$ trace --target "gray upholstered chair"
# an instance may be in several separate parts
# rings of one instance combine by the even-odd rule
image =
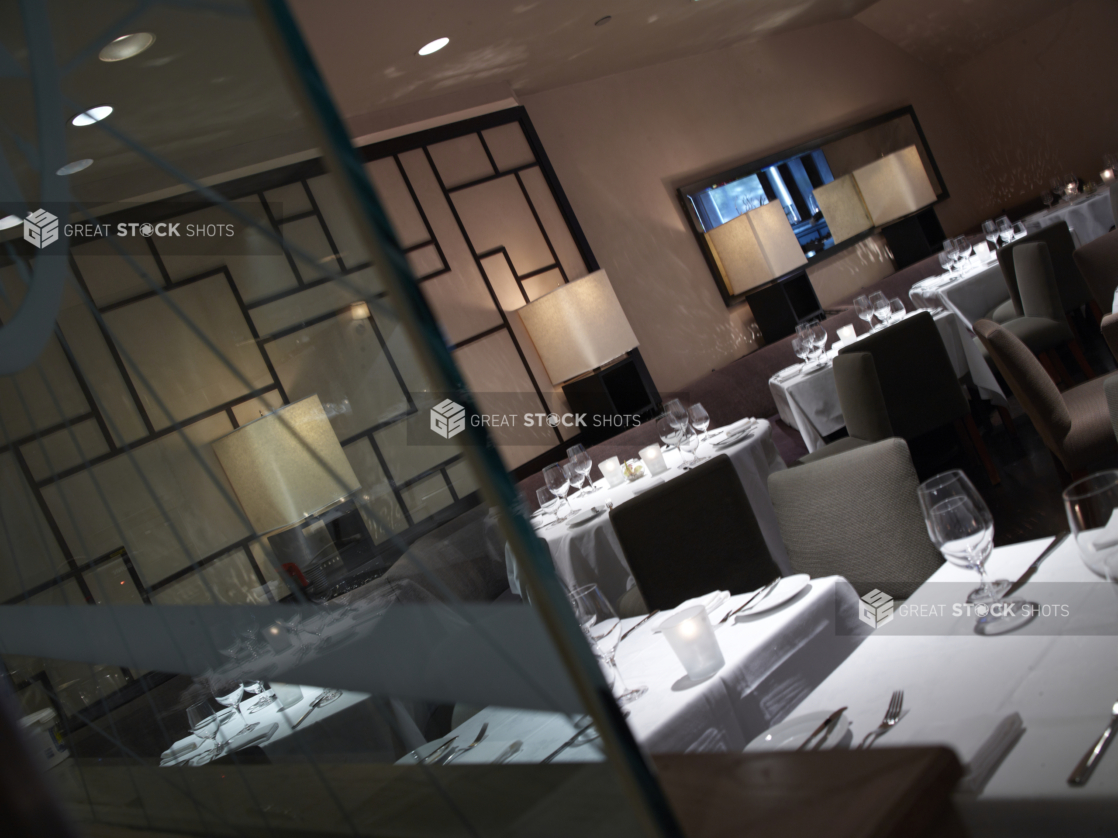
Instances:
[[[871,357],[892,435],[909,441],[949,423],[953,424],[961,438],[970,440],[992,483],[998,483],[1000,478],[971,415],[969,405],[935,322],[930,314],[924,311],[906,318],[841,349],[837,361],[845,356],[867,354]],[[869,416],[879,409],[872,402],[862,406],[863,427],[870,422]],[[885,426],[878,420],[876,430],[865,431],[879,437]]]
[[[1115,292],[1118,287],[1118,231],[1112,231],[1075,250],[1073,257],[1090,290],[1097,305],[1101,331],[1114,357],[1118,360],[1118,314],[1113,313]],[[1118,200],[1118,187],[1111,190],[1111,202]]]
[[[1013,258],[1020,303],[1024,315],[1001,325],[1021,340],[1040,360],[1042,364],[1055,379],[1069,385],[1073,383],[1054,350],[1066,343],[1086,377],[1091,378],[1095,375],[1084,355],[1077,339],[1068,322],[1057,285],[1050,248],[1046,242],[1032,242],[1013,247]]]
[[[836,356],[833,365],[833,372],[840,404],[848,436],[830,443],[802,457],[797,463],[801,465],[816,461],[867,445],[894,436],[872,356],[868,353],[859,352]]]
[[[1112,377],[1094,379],[1061,393],[1038,361],[1024,344],[1003,326],[987,320],[979,320],[973,328],[1060,466],[1073,477],[1083,475],[1099,460],[1118,454],[1118,442],[1111,427],[1104,387]]]
[[[767,483],[792,569],[815,577],[839,574],[848,580],[860,596],[877,588],[897,599],[907,599],[943,562],[929,539],[917,497],[918,479],[905,441],[892,438],[799,467],[771,474]]]
[[[761,587],[779,575],[734,466],[726,455],[719,455],[680,476],[648,490],[611,510],[610,518],[625,557],[647,608],[667,610],[690,598],[721,589],[740,594]],[[621,603],[621,610],[632,613],[631,604]]]
[[[1055,224],[1042,228],[1000,248],[997,255],[1008,290],[1018,316],[1026,315],[1021,303],[1014,253],[1017,248],[1029,244],[1042,242],[1048,245],[1058,288],[1064,311],[1072,311],[1092,302],[1092,296],[1075,263],[1073,256],[1075,245],[1066,221],[1060,221]]]

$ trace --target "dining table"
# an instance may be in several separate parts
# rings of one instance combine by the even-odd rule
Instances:
[[[958,752],[966,770],[956,803],[973,835],[1112,835],[1118,833],[1118,748],[1105,753],[1086,785],[1071,786],[1067,778],[1109,723],[1118,693],[1118,588],[1088,571],[1073,538],[1061,539],[1044,538],[996,548],[986,566],[992,578],[1004,578],[1020,585],[1010,598],[1026,602],[1031,619],[1010,633],[987,635],[976,633],[978,609],[965,601],[979,579],[973,571],[945,564],[881,625],[796,708],[790,719],[845,707],[854,745],[880,726],[894,691],[903,691],[903,714],[871,744],[873,748],[944,744]]]
[[[769,596],[770,608],[761,603],[722,622],[722,618],[747,602],[754,592],[732,596],[708,611],[725,663],[718,672],[705,679],[693,682],[657,627],[669,614],[621,619],[622,638],[617,648],[616,662],[625,685],[647,687],[646,693],[624,706],[627,721],[636,739],[650,753],[740,752],[749,741],[782,719],[854,651],[872,631],[859,617],[859,595],[843,577],[835,576],[808,579],[805,574],[783,577]],[[453,737],[455,748],[475,742],[483,725],[488,725],[480,743],[454,759],[454,764],[501,762],[540,763],[572,738],[590,720],[546,711],[486,707],[443,737],[432,740],[399,761],[405,764],[431,755]],[[555,756],[554,761],[595,761],[603,759],[591,733]]]
[[[1071,201],[1062,201],[1049,208],[1029,215],[1022,219],[1027,230],[1031,232],[1065,220],[1072,231],[1078,247],[1088,243],[1110,231],[1115,224],[1110,197],[1110,187],[1103,187],[1091,194],[1081,194]]]
[[[617,602],[635,583],[608,513],[608,506],[616,507],[632,499],[650,487],[684,474],[682,455],[676,447],[662,451],[668,470],[660,475],[645,475],[611,488],[604,478],[594,482],[590,493],[579,496],[573,488],[568,498],[572,511],[565,521],[557,522],[552,515],[538,513],[532,517],[537,534],[546,543],[560,580],[570,589],[595,583],[611,603]],[[701,459],[724,454],[730,459],[741,482],[772,558],[782,573],[790,573],[790,564],[767,488],[768,475],[787,468],[773,441],[770,423],[763,419],[747,418],[721,428],[708,430],[696,453]],[[506,549],[506,564],[511,590],[520,592],[517,564]],[[576,516],[594,507],[600,512],[587,520],[579,520]]]

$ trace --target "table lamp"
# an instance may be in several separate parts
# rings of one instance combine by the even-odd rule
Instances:
[[[826,184],[814,188],[813,193],[836,244],[873,228],[874,224],[854,178],[853,174],[846,174]]]
[[[292,565],[302,574],[317,557],[301,526],[305,521],[340,503],[361,487],[316,394],[260,417],[214,442],[214,451],[251,525],[258,534],[266,536],[278,560],[290,573]]]
[[[852,175],[875,227],[881,227],[933,204],[936,200],[936,195],[915,145],[911,145],[855,170]]]
[[[728,222],[712,229],[704,234],[729,294],[738,294],[789,273],[806,264],[807,260],[780,202],[773,201],[736,217]]]

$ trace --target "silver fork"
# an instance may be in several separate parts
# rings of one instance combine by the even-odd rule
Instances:
[[[868,733],[859,746],[860,749],[866,749],[876,742],[877,738],[898,722],[901,716],[903,707],[903,689],[893,692],[887,711],[880,725],[874,730]]]
[[[442,761],[441,765],[446,765],[450,763],[466,752],[478,746],[485,736],[488,728],[488,722],[483,724],[474,740],[469,745],[455,751]]]

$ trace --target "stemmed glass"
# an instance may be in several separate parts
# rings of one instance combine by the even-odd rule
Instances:
[[[869,301],[868,297],[864,295],[860,295],[854,299],[854,306],[858,317],[866,322],[868,328],[872,330],[871,322],[873,318],[874,314],[873,308]]]
[[[563,472],[568,479],[570,486],[577,490],[571,497],[578,497],[581,493],[587,475],[579,470],[572,461],[562,465]]]
[[[880,322],[882,324],[886,323],[890,307],[889,301],[882,292],[875,292],[869,296],[869,300],[873,307],[873,312]],[[876,331],[876,328],[872,330]]]
[[[255,713],[274,703],[278,698],[272,693],[269,686],[263,681],[250,681],[245,683],[244,688],[247,694],[261,696],[253,704],[248,711],[251,714]]]
[[[690,468],[702,461],[697,457],[697,450],[700,443],[699,436],[694,429],[688,424],[681,429],[678,444],[682,456],[684,469]]]
[[[1109,470],[1097,473],[1073,483],[1062,493],[1070,528],[1084,563],[1094,574],[1118,586],[1118,471]]]
[[[1055,200],[1055,196],[1051,190],[1045,190],[1040,196],[1046,210],[1050,210]]]
[[[670,415],[663,415],[657,419],[657,430],[662,442],[669,448],[678,447],[679,440],[681,435],[681,429]]]
[[[570,593],[569,598],[578,621],[588,639],[595,654],[610,666],[615,676],[615,697],[619,705],[628,704],[645,694],[647,686],[628,687],[621,675],[616,660],[616,652],[621,636],[620,620],[611,605],[594,584],[578,588]]]
[[[245,691],[245,687],[244,683],[238,683],[232,691],[224,695],[219,695],[215,694],[214,697],[221,705],[234,708],[237,713],[241,718],[244,725],[242,732],[248,732],[255,729],[258,725],[257,723],[249,724],[240,707],[240,703]]]
[[[1013,226],[1008,217],[1003,215],[996,220],[999,236],[1004,244],[1008,244],[1013,238]]]
[[[993,549],[994,522],[991,513],[977,490],[962,471],[954,470],[933,477],[919,486],[918,495],[928,531],[932,541],[947,560],[956,565],[974,570],[980,575],[981,587],[969,593],[966,602],[976,604],[978,617],[976,632],[983,634],[999,634],[1020,626],[1031,618],[1023,600],[1002,600],[1011,583],[1006,580],[991,581],[985,571],[985,565]]]
[[[706,432],[709,427],[711,420],[707,412],[700,403],[696,403],[688,408],[688,415],[691,426],[697,430],[702,436],[700,441],[706,437]]]
[[[582,444],[577,444],[568,448],[567,452],[569,460],[581,475],[583,482],[587,480],[592,469],[593,464],[592,459]],[[593,481],[589,481],[585,489],[579,491],[579,495],[592,493],[596,488]],[[581,485],[581,480],[580,482],[575,485]]]
[[[903,303],[903,301],[898,298],[894,298],[890,300],[890,323],[898,321],[904,317],[906,313],[906,309]]]
[[[955,238],[956,246],[956,254],[961,266],[965,264],[973,252],[973,246],[969,240],[964,236],[960,236]]]
[[[826,355],[826,345],[828,340],[828,336],[826,330],[820,322],[811,328],[811,338],[812,342],[815,347],[818,360],[823,360]]]
[[[543,473],[546,485],[559,502],[556,509],[557,520],[564,521],[570,512],[570,506],[566,499],[571,483],[560,464],[552,464],[544,468]],[[567,506],[564,512],[563,506]]]
[[[940,259],[941,265],[945,266],[949,272],[953,270],[957,260],[955,252],[957,246],[955,239],[948,239],[943,242]]]
[[[990,219],[983,222],[982,227],[983,232],[992,249],[997,249],[997,240],[999,235],[997,225],[994,220]],[[1051,203],[1051,197],[1049,194],[1049,203]]]
[[[812,349],[811,341],[802,335],[796,335],[792,340],[792,347],[795,354],[802,361],[801,368],[805,365],[811,353]]]
[[[552,494],[550,489],[545,486],[537,489],[537,498],[540,511],[545,514],[550,514],[554,515],[559,503],[558,499]]]
[[[671,419],[673,427],[680,429],[686,424],[688,420],[687,411],[678,398],[664,403],[664,410],[666,415]]]
[[[215,748],[210,759],[218,757],[225,747],[224,743],[218,744],[216,740],[220,727],[220,720],[214,708],[208,700],[202,700],[188,707],[187,711],[188,723],[193,733],[202,739],[215,742]]]

